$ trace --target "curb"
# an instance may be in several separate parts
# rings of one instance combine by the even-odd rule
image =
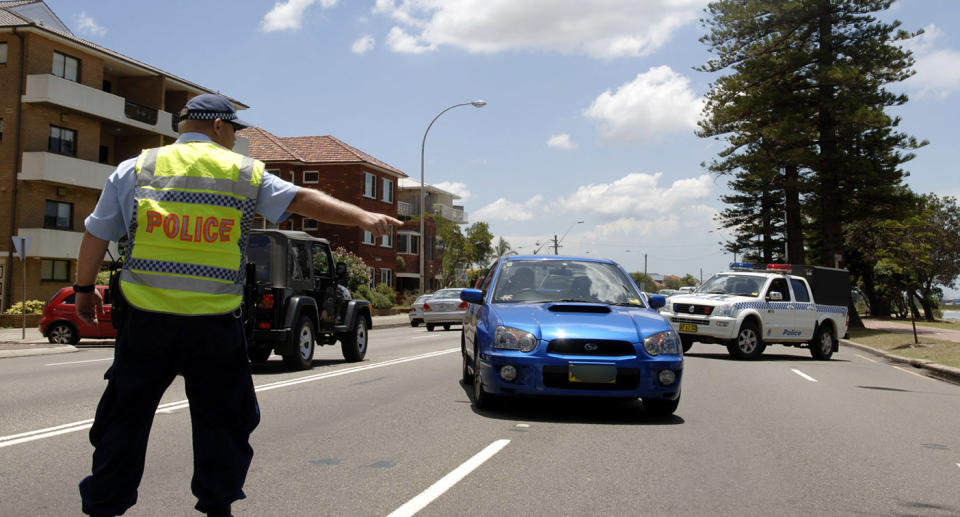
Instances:
[[[5,350],[0,350],[0,359],[6,358],[54,354],[78,352],[80,350],[72,345],[64,345],[55,347],[43,346],[39,346],[28,348]]]
[[[896,355],[848,340],[844,339],[839,339],[840,343],[884,358],[892,362],[909,365],[919,369],[928,370],[933,377],[950,382],[960,384],[960,369],[942,365],[932,361],[922,359],[908,358]]]

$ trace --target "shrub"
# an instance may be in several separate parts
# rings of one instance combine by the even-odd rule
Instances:
[[[375,289],[371,289],[368,285],[362,285],[356,290],[355,297],[368,300],[374,309],[388,309],[393,307],[395,295],[393,289],[386,284],[379,284]]]
[[[360,287],[369,285],[371,277],[370,269],[360,257],[342,247],[338,247],[331,251],[335,262],[342,262],[346,264],[347,268],[347,276],[346,285],[352,293],[360,294]],[[361,295],[360,298],[367,298]]]
[[[43,308],[45,302],[35,299],[35,300],[26,300],[26,314],[42,314]],[[5,312],[5,314],[23,314],[23,302],[17,302],[9,307]]]

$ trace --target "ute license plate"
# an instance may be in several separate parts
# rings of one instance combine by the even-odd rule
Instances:
[[[699,327],[695,324],[685,323],[683,323],[679,325],[679,331],[682,332],[687,332],[696,333]]]
[[[617,366],[610,364],[569,364],[568,377],[569,382],[596,383],[607,383],[612,384],[616,382]]]

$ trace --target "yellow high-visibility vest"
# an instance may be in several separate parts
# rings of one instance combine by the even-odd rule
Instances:
[[[246,243],[255,208],[264,166],[262,162],[230,151],[212,142],[187,142],[142,151],[136,165],[135,208],[120,281],[121,293],[132,306],[147,311],[185,315],[210,315],[230,313],[240,306],[243,293]]]

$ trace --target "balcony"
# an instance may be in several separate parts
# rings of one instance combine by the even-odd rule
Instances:
[[[173,128],[173,114],[154,109],[131,102],[122,97],[48,74],[27,75],[26,91],[22,97],[22,103],[48,103],[91,116],[174,138],[180,136]]]
[[[76,259],[83,236],[83,232],[78,232],[40,228],[19,228],[16,235],[32,238],[27,255],[27,257],[65,259]],[[119,256],[115,242],[110,242],[109,249],[114,258]],[[109,255],[105,258],[109,260]]]
[[[438,204],[433,204],[433,212],[450,221],[457,224],[463,224],[467,222],[466,215],[462,207],[454,207]]]
[[[18,180],[28,180],[45,181],[101,190],[104,185],[108,176],[112,173],[115,167],[59,154],[46,152],[23,152],[22,169],[18,175]]]
[[[410,203],[399,201],[397,203],[397,215],[402,216],[411,217],[415,215],[419,212],[418,208],[414,208],[414,206]]]

